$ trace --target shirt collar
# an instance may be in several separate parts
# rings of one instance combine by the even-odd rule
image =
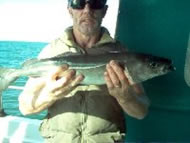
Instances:
[[[77,47],[79,46],[75,41],[73,35],[73,29],[74,28],[71,27],[67,28],[63,34],[63,36],[61,36],[61,39],[66,45],[71,46]],[[99,41],[94,45],[95,47],[108,43],[114,43],[115,41],[110,35],[108,31],[105,27],[102,27],[102,29],[101,27],[102,35]]]

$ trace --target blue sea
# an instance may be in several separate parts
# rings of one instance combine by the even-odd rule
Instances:
[[[0,41],[0,67],[6,67],[17,68],[21,67],[21,66],[24,61],[32,58],[36,58],[42,48],[43,48],[49,43],[35,42],[31,42],[13,41]],[[22,90],[8,89],[4,91],[3,90],[2,96],[3,104],[3,108],[6,114],[19,116],[23,116],[20,112],[18,108],[18,97]],[[27,80],[27,77],[23,77],[18,79],[11,85],[18,86],[24,86]],[[45,117],[46,113],[46,111],[44,111],[40,113],[39,114],[27,116],[29,118],[43,119]]]

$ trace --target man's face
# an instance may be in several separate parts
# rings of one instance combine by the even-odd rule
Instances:
[[[77,29],[80,32],[85,35],[87,35],[89,36],[93,34],[98,31],[101,25],[103,17],[105,16],[107,10],[107,6],[101,9],[97,9],[95,10],[90,8],[90,4],[87,3],[83,9],[74,9],[71,7],[68,8],[69,11],[73,19],[73,27]]]

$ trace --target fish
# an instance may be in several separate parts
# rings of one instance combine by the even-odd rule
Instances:
[[[190,88],[190,33],[189,36],[187,47],[186,55],[185,59],[184,74],[184,78],[186,83]]]
[[[83,74],[85,78],[80,84],[89,85],[101,85],[105,84],[104,73],[106,69],[106,64],[110,62],[110,60],[114,60],[118,62],[124,70],[125,73],[130,75],[130,79],[132,82],[132,84],[140,83],[152,78],[163,75],[175,70],[175,68],[172,64],[172,60],[166,58],[155,56],[148,54],[133,52],[125,52],[111,51],[111,52],[99,54],[80,54],[68,53],[49,58],[41,59],[36,58],[25,61],[20,68],[14,69],[15,68],[0,67],[0,91],[4,90],[13,82],[18,78],[23,76],[30,77],[35,77],[33,78],[39,77],[46,76],[49,70],[56,66],[62,66],[66,64],[70,66],[68,68],[76,70],[76,74]]]

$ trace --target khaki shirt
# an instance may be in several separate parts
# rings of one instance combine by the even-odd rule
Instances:
[[[120,141],[123,139],[125,131],[124,116],[121,108],[117,102],[108,92],[106,85],[99,86],[93,85],[80,85],[69,94],[69,95],[53,104],[48,110],[48,114],[47,118],[43,120],[40,129],[41,135],[45,138],[46,142],[55,143],[113,143],[116,141]],[[87,53],[80,46],[75,43],[72,34],[72,26],[64,31],[64,34],[54,41],[49,45],[43,49],[38,58],[43,58],[52,57],[62,53],[69,52],[79,53],[83,54]],[[118,42],[111,38],[108,32],[105,28],[102,28],[102,36],[99,42],[92,47],[101,53],[106,51],[97,48],[103,47],[108,50],[117,48],[119,50],[123,49]]]

